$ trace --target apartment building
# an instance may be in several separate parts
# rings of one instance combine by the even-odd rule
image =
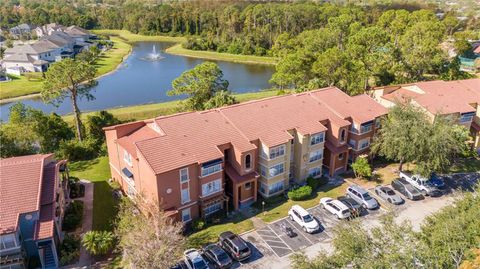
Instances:
[[[26,156],[0,159],[0,267],[12,269],[17,268],[27,268],[30,259],[36,259],[42,268],[59,268],[58,245],[63,237],[61,229],[64,215],[65,201],[68,197],[68,177],[65,160],[59,161],[55,160],[52,154]]]
[[[227,207],[234,210],[245,207],[256,201],[258,194],[268,197],[282,193],[293,183],[303,184],[308,176],[318,178],[324,174],[332,176],[346,170],[348,162],[368,149],[369,143],[362,142],[372,139],[379,118],[386,114],[387,110],[366,95],[350,97],[337,88],[331,87],[310,92],[267,98],[207,111],[184,113],[105,128],[112,178],[119,183],[128,196],[141,195],[158,201],[169,215],[186,222],[199,217],[203,217]]]
[[[432,121],[439,115],[451,117],[456,119],[457,123],[464,126],[469,129],[474,140],[473,145],[475,148],[480,149],[480,79],[474,79],[451,81],[436,81],[422,82],[393,86],[379,87],[372,91],[373,98],[378,102],[387,108],[393,106],[399,102],[409,102],[425,110]]]

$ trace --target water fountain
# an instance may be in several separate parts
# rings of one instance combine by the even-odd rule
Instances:
[[[160,53],[156,51],[156,47],[157,46],[153,45],[152,52],[147,55],[146,57],[142,58],[142,59],[150,61],[156,61],[160,60],[164,58]]]

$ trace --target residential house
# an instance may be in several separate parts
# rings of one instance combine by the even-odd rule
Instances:
[[[21,37],[30,37],[33,29],[33,26],[25,23],[16,26],[9,29],[10,36],[17,39]]]
[[[376,121],[386,113],[386,109],[366,95],[351,97],[336,88],[332,87],[304,93],[267,98],[206,111],[185,113],[113,126],[105,128],[112,178],[119,183],[128,196],[141,195],[159,202],[167,213],[178,220],[186,222],[199,217],[203,217],[227,207],[235,210],[248,206],[257,200],[257,192],[265,197],[281,194],[293,183],[304,184],[307,177],[319,178],[323,174],[332,176],[347,169],[349,155],[358,156],[357,151],[365,152],[369,146],[360,142],[373,136]],[[358,143],[355,149],[348,146],[349,139]],[[337,111],[337,104],[346,106]],[[338,97],[339,101],[329,99]],[[354,133],[355,128],[362,130]],[[361,110],[366,107],[367,113]]]
[[[38,38],[45,36],[51,35],[54,32],[59,31],[63,31],[65,28],[66,27],[57,23],[51,23],[45,25],[36,27],[34,30]]]
[[[458,124],[462,125],[469,129],[474,140],[473,146],[480,150],[480,79],[474,79],[451,81],[431,81],[400,85],[379,87],[372,91],[373,98],[378,102],[387,108],[393,106],[398,102],[410,102],[415,105],[424,109],[432,121],[438,116],[448,116],[454,118]]]
[[[31,260],[35,259],[42,268],[59,268],[58,251],[58,245],[64,237],[61,230],[65,206],[65,201],[68,197],[66,160],[57,161],[52,154],[41,154],[9,158],[0,160],[0,268],[26,268]]]

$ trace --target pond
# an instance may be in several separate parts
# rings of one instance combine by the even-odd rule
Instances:
[[[89,101],[85,99],[79,100],[79,106],[82,112],[101,110],[105,109],[168,101],[185,98],[181,96],[167,96],[167,91],[171,89],[171,82],[185,71],[205,61],[206,60],[167,54],[162,52],[173,43],[157,42],[138,42],[134,46],[131,54],[115,72],[98,79],[98,83],[91,92],[95,96],[95,100]],[[274,66],[235,63],[218,61],[216,62],[224,73],[224,78],[229,81],[229,90],[236,93],[253,92],[269,88],[269,81],[274,71]],[[44,104],[40,98],[34,98],[19,101],[25,104],[41,110],[47,113],[52,112],[59,114],[67,114],[72,112],[70,100],[66,100],[58,107],[48,104]],[[9,108],[17,102],[0,104],[0,118],[4,121],[8,120]],[[154,45],[164,58],[157,61],[144,60],[152,52]]]

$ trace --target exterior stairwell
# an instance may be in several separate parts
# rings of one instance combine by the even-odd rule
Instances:
[[[53,252],[51,247],[46,247],[44,250],[44,268],[48,268],[46,269],[53,268],[58,268],[58,266],[56,264],[56,263]]]

